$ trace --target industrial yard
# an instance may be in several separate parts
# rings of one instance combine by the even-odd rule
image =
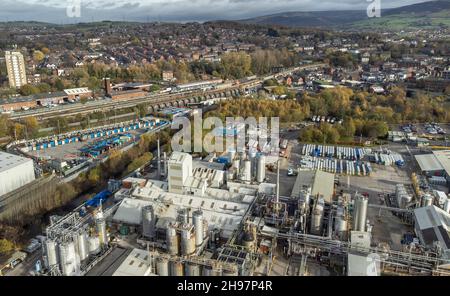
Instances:
[[[413,166],[407,150],[392,146],[393,152],[385,148],[362,149],[326,148],[327,154],[312,156],[327,160],[335,158],[371,164],[371,171],[356,174],[330,166],[305,167],[301,165],[309,146],[293,140],[279,142],[287,151],[286,156],[275,162],[275,169],[265,153],[251,151],[231,152],[202,159],[186,153],[159,154],[157,166],[147,173],[129,176],[122,180],[111,181],[106,191],[89,200],[64,217],[56,217],[41,239],[42,248],[31,272],[36,275],[138,276],[225,275],[357,275],[361,273],[361,259],[373,253],[380,257],[379,268],[374,275],[447,274],[446,265],[450,262],[444,245],[423,245],[419,237],[426,234],[417,226],[421,217],[420,209],[441,210],[425,197],[417,195],[416,181],[410,174]],[[376,161],[375,154],[395,155],[388,163]],[[293,167],[296,174],[288,175]],[[342,156],[336,156],[338,151],[343,151]]]

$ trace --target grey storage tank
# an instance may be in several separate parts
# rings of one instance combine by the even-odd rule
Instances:
[[[154,213],[154,209],[152,205],[149,205],[142,208],[142,225],[143,229],[142,233],[144,237],[151,239],[153,239],[155,236],[156,231],[155,230],[156,218]]]
[[[156,271],[159,276],[169,276],[169,261],[165,258],[158,257],[156,261]]]
[[[257,159],[257,166],[256,181],[260,183],[264,182],[265,178],[265,156],[263,155],[259,155],[259,156]]]
[[[195,243],[196,247],[198,247],[203,244],[204,238],[204,231],[203,222],[204,224],[203,216],[203,212],[200,210],[198,210],[193,212],[193,220],[195,231]]]
[[[354,212],[353,219],[353,230],[365,232],[366,230],[367,213],[368,203],[368,198],[362,195],[359,194],[355,196]]]
[[[188,276],[201,276],[201,266],[197,264],[190,262],[189,262],[185,264],[185,275]]]
[[[179,253],[179,238],[174,224],[170,223],[167,227],[166,232],[166,241],[168,253],[171,255],[178,255]]]
[[[173,276],[183,276],[184,274],[183,269],[184,271],[184,267],[182,262],[178,261],[171,261],[170,264],[170,275]]]

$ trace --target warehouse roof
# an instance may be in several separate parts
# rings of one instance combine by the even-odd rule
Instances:
[[[8,153],[2,152],[0,150],[0,172],[6,171],[10,169],[25,163],[32,161],[31,159],[23,157]]]
[[[303,187],[311,187],[311,194],[314,196],[319,195],[323,195],[325,203],[331,203],[334,192],[334,174],[325,172],[318,170],[317,171],[311,170],[306,171],[301,171],[299,172],[293,188],[291,196],[294,197],[299,197],[300,192]]]
[[[414,210],[414,216],[416,224],[416,228],[422,232],[423,240],[423,244],[428,246],[433,244],[433,242],[439,242],[443,249],[450,249],[450,237],[449,233],[450,229],[450,214],[439,208],[434,205],[430,206],[418,208]]]
[[[152,275],[151,272],[151,268],[149,262],[149,253],[145,250],[137,249],[133,249],[126,259],[122,263],[118,268],[113,274],[113,276],[148,276]]]
[[[443,167],[434,154],[422,154],[420,155],[415,155],[415,158],[420,167],[421,171],[436,171],[443,170]]]
[[[450,150],[443,150],[439,151],[433,151],[433,153],[448,175],[450,176]]]

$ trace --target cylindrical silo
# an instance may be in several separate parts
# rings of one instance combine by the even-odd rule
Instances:
[[[367,214],[368,202],[368,198],[362,195],[358,195],[355,197],[354,212],[354,218],[353,216],[354,221],[353,230],[360,231],[364,232],[366,227]]]
[[[152,239],[155,237],[155,218],[154,209],[152,205],[149,205],[142,208],[142,232],[143,236],[147,238]]]
[[[156,263],[156,271],[159,276],[169,276],[169,261],[165,258],[157,258]]]
[[[59,258],[57,254],[56,242],[52,240],[48,239],[45,242],[45,247],[47,259],[48,268],[58,264],[59,262]]]
[[[106,229],[106,220],[103,218],[101,218],[96,220],[97,233],[100,241],[100,245],[102,246],[106,246],[108,243],[108,235]]]
[[[166,241],[168,253],[171,255],[178,255],[179,251],[179,242],[177,233],[174,225],[171,224],[167,226],[166,235]]]
[[[100,241],[99,237],[93,236],[88,238],[88,246],[89,254],[92,255],[97,255],[101,250],[100,245]]]
[[[183,209],[179,209],[177,212],[177,221],[183,224],[185,224],[189,223],[189,213],[188,209],[184,208]]]
[[[75,246],[74,242],[69,242],[65,243],[61,243],[59,246],[61,271],[63,275],[68,276],[77,275],[79,272],[79,258],[76,253]]]
[[[80,260],[83,261],[87,259],[89,255],[89,253],[87,235],[85,231],[80,231],[78,234],[78,240],[77,238],[78,248],[78,253],[80,257]]]
[[[265,176],[265,156],[263,155],[259,155],[259,156],[257,159],[257,166],[256,181],[260,183],[264,182]]]
[[[194,253],[195,251],[195,240],[194,229],[192,225],[190,224],[185,224],[182,226],[181,235],[181,251],[182,255],[190,255]]]
[[[170,264],[170,275],[173,276],[183,276],[184,274],[184,267],[182,262],[178,261],[171,261]]]
[[[201,276],[201,266],[197,264],[190,262],[189,262],[185,264],[185,275],[188,276]]]
[[[427,194],[422,197],[422,207],[430,206],[433,205],[433,197],[429,194]]]
[[[203,212],[200,210],[198,210],[193,212],[193,220],[195,231],[195,243],[196,247],[198,247],[203,243],[204,239],[203,217]]]
[[[242,181],[250,182],[251,180],[251,161],[247,159],[247,160],[244,161],[244,164],[242,169],[241,178]]]
[[[323,208],[322,206],[317,204],[315,208],[312,213],[311,218],[310,230],[311,234],[318,235],[322,234],[321,233],[322,224],[323,216]]]

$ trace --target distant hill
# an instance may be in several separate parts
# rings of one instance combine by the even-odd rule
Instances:
[[[301,12],[289,12],[257,17],[239,21],[244,23],[282,25],[282,26],[299,27],[347,28],[352,29],[380,29],[384,28],[399,29],[415,27],[434,27],[445,26],[450,27],[450,0],[439,0],[410,5],[397,8],[382,10],[381,18],[368,18],[365,10],[327,11]]]

